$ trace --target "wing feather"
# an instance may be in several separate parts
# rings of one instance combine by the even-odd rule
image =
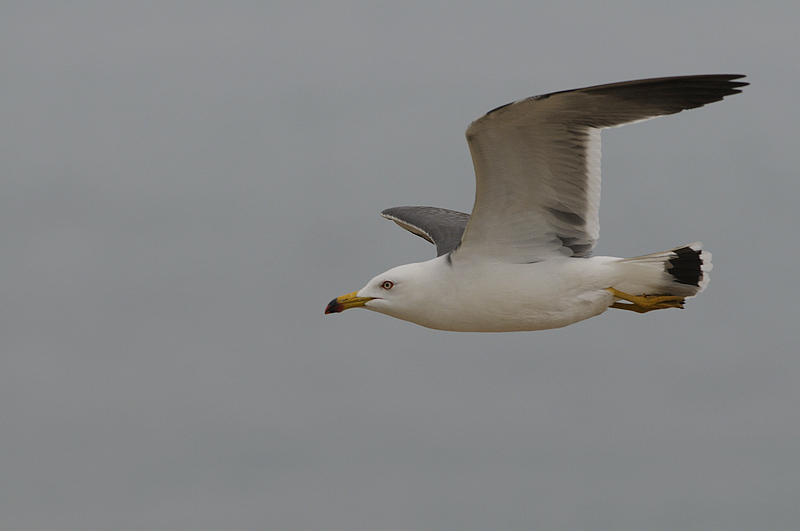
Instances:
[[[533,97],[499,107],[472,123],[466,133],[476,175],[476,196],[473,211],[462,237],[458,255],[481,255],[508,262],[533,262],[557,256],[590,256],[599,234],[600,168],[600,130],[699,107],[739,92],[748,83],[737,81],[741,75],[702,75],[640,80],[603,85]]]
[[[401,227],[435,244],[437,249],[437,257],[455,250],[459,243],[470,217],[469,214],[437,207],[419,206],[392,207],[381,212],[382,216],[393,221]]]

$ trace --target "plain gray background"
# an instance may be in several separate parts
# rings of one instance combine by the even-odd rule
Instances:
[[[0,22],[0,529],[162,529],[411,530],[420,529],[797,529],[800,524],[800,339],[798,263],[800,5],[796,2],[523,2],[5,2]],[[700,73],[744,73],[752,84],[743,93],[709,107],[605,132],[599,255],[633,256],[702,240],[715,257],[710,288],[685,308],[643,315],[615,311],[561,330],[497,335],[440,333],[362,310],[324,317],[325,304],[394,265],[433,258],[435,248],[377,216],[387,206],[424,204],[470,211],[475,185],[463,131],[472,120],[498,105],[535,94],[637,78]]]

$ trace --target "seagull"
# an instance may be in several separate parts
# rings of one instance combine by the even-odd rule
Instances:
[[[392,207],[382,212],[382,216],[436,245],[437,257],[428,261],[397,266],[373,278],[363,289],[331,300],[324,313],[338,313],[351,308],[364,308],[433,329],[450,331],[487,332],[530,331],[563,327],[601,314],[611,307],[641,313],[662,309],[683,308],[685,299],[699,294],[708,285],[712,259],[699,242],[657,253],[631,258],[591,256],[599,234],[600,130],[697,108],[741,91],[743,75],[698,75],[635,80],[535,96],[496,108],[472,123],[465,131],[476,175],[476,192],[472,215],[447,209],[423,206]]]

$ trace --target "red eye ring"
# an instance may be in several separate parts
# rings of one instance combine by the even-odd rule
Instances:
[[[391,290],[394,285],[394,283],[388,280],[386,280],[381,284],[381,288],[385,290]]]

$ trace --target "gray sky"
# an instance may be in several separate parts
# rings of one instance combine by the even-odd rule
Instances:
[[[799,137],[800,5],[796,2],[524,2],[475,3],[275,2],[5,3],[0,18],[0,99],[0,529],[298,529],[653,529],[797,529],[800,525],[800,328],[798,320]],[[615,311],[561,330],[510,334],[461,334],[432,331],[364,310],[324,317],[325,304],[394,265],[433,258],[435,248],[377,216],[386,206],[427,204],[470,211],[475,185],[463,131],[470,121],[500,104],[535,94],[644,77],[700,73],[744,73],[752,84],[741,94],[702,109],[605,132],[599,254],[633,256],[702,240],[715,257],[710,288],[685,308],[643,315]]]

